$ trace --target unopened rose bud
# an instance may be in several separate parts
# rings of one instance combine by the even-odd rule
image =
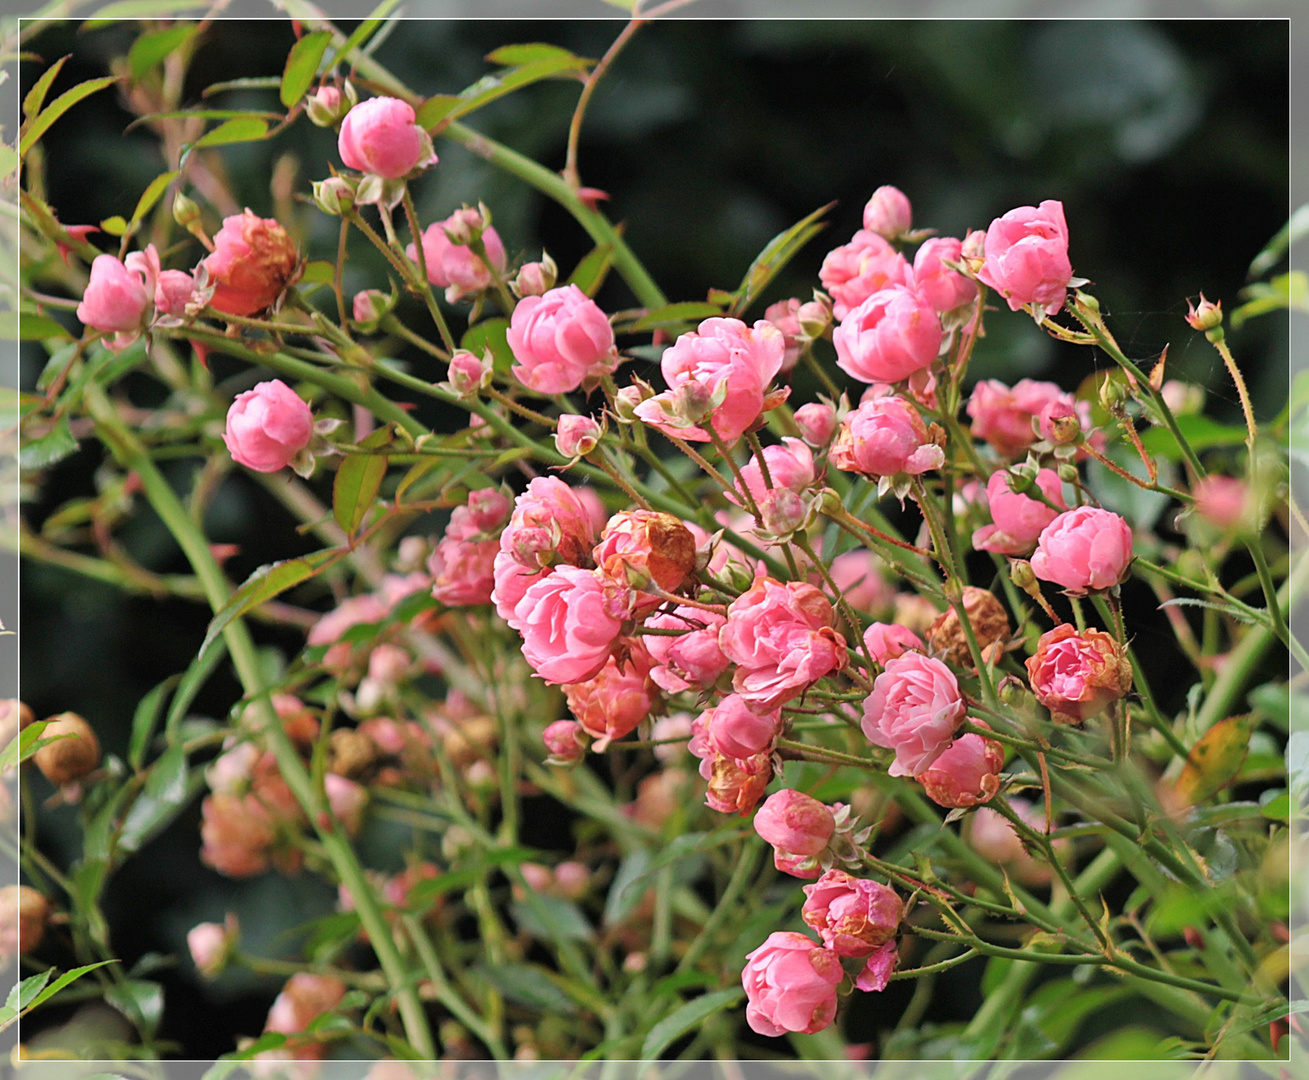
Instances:
[[[986,230],[969,230],[961,244],[961,259],[966,265],[977,264],[973,269],[977,269],[984,260],[985,256],[985,250]]]
[[[603,432],[602,427],[592,417],[572,414],[565,414],[559,418],[555,438],[555,445],[561,455],[574,460],[590,453],[594,450]]]
[[[1010,560],[1010,579],[1014,585],[1025,592],[1029,591],[1036,586],[1036,578],[1029,561],[1020,559]]]
[[[878,188],[864,208],[863,217],[864,228],[889,240],[895,240],[910,230],[912,222],[911,202],[897,187],[885,185]]]
[[[190,198],[180,191],[174,197],[172,208],[173,217],[177,224],[184,228],[189,230],[200,221],[202,215],[199,206]]]
[[[1056,471],[1062,483],[1076,483],[1079,479],[1079,474],[1076,465],[1070,462],[1061,462],[1058,466]]]
[[[590,869],[583,863],[571,860],[559,864],[554,869],[555,887],[559,893],[569,899],[579,899],[587,893],[590,887],[592,875]]]
[[[540,296],[554,287],[557,281],[558,271],[556,263],[547,253],[543,252],[542,259],[538,262],[524,264],[509,285],[516,296]]]
[[[543,733],[543,740],[549,753],[546,763],[557,765],[574,765],[585,756],[590,739],[578,722],[571,720],[560,720],[548,725]]]
[[[1075,409],[1068,401],[1058,399],[1046,404],[1042,409],[1039,416],[1039,424],[1042,436],[1057,445],[1073,445],[1081,438],[1081,423]]]
[[[635,408],[652,395],[640,386],[634,385],[629,385],[618,390],[614,397],[614,408],[617,419],[622,423],[632,423],[635,419]]]
[[[94,770],[100,763],[100,747],[94,731],[84,718],[72,712],[65,712],[49,719],[41,738],[57,740],[41,747],[32,757],[38,768],[53,785],[60,786],[77,781]]]
[[[187,945],[196,968],[204,978],[211,979],[221,973],[235,949],[239,934],[238,922],[235,915],[228,914],[224,923],[202,923],[192,928],[186,935]]]
[[[1030,696],[1028,689],[1019,678],[1013,675],[1006,675],[997,686],[997,695],[1002,703],[1011,708],[1017,709],[1025,703]]]
[[[1199,306],[1193,305],[1188,298],[1188,312],[1185,317],[1188,324],[1195,330],[1207,333],[1218,330],[1220,337],[1223,318],[1221,306],[1221,302],[1216,303],[1208,301],[1201,292]]]
[[[43,940],[51,908],[49,900],[37,890],[25,885],[8,885],[0,889],[0,962],[7,963],[15,956],[29,953],[39,948]]]
[[[468,246],[481,238],[489,224],[489,218],[483,214],[484,208],[475,209],[465,206],[453,214],[442,224],[442,228],[451,243],[462,246]]]
[[[339,88],[332,86],[322,86],[314,93],[306,97],[305,102],[306,114],[313,125],[323,128],[334,128],[338,126],[350,109],[350,105],[345,99]]]
[[[673,390],[670,395],[673,416],[677,419],[683,421],[689,426],[694,426],[710,414],[721,401],[714,401],[715,395],[711,389],[699,382],[692,381],[683,384]],[[726,380],[723,380],[723,390],[726,391]]]
[[[831,323],[832,317],[831,303],[825,299],[815,299],[799,305],[796,315],[801,331],[807,338],[814,339],[821,337]]]
[[[1099,402],[1107,412],[1114,414],[1120,411],[1128,396],[1127,387],[1117,380],[1112,378],[1106,378],[1101,383],[1099,390]]]
[[[353,208],[356,196],[356,186],[344,177],[331,177],[325,180],[313,182],[311,186],[315,203],[323,212],[333,216],[339,216]]]
[[[1188,383],[1178,380],[1168,380],[1162,386],[1161,393],[1164,401],[1175,416],[1202,413],[1206,397],[1205,388],[1197,384]]]
[[[793,416],[803,441],[816,448],[820,448],[828,444],[836,430],[837,420],[835,409],[830,405],[820,402],[812,402],[798,408]]]
[[[808,515],[808,508],[804,499],[796,493],[785,488],[767,490],[759,502],[759,506],[764,530],[771,535],[778,538],[790,536],[802,528]]]
[[[456,350],[449,363],[448,373],[448,383],[453,393],[462,398],[471,397],[490,384],[493,371],[493,365],[489,352],[480,357],[466,350]]]
[[[352,304],[353,319],[362,333],[375,333],[382,318],[395,308],[396,298],[376,289],[362,290],[354,296]]]

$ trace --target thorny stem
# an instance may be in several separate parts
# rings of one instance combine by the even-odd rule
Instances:
[[[455,349],[455,341],[433,292],[427,268],[425,247],[410,189],[406,183],[403,189],[403,205],[414,242],[417,266],[419,270],[416,285],[435,324],[446,350],[451,354]]]

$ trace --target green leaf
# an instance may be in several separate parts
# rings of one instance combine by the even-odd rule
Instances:
[[[187,149],[187,152],[195,149],[242,142],[254,141],[264,138],[268,130],[268,122],[262,118],[250,116],[240,116],[225,121],[217,127],[206,133]]]
[[[416,123],[433,133],[456,119],[465,116],[514,91],[541,80],[584,71],[589,62],[568,53],[533,61],[497,74],[487,75],[456,95],[437,95],[429,99],[418,109]]]
[[[613,262],[613,245],[609,243],[600,243],[578,263],[566,284],[574,284],[589,297],[594,297],[606,278]]]
[[[489,349],[492,355],[494,370],[502,374],[507,373],[516,362],[507,340],[508,319],[498,317],[478,322],[468,329],[461,340],[460,347],[481,356],[483,352]]]
[[[366,51],[365,46],[371,37],[384,25],[386,17],[399,4],[400,0],[381,0],[377,7],[362,21],[345,41],[333,60],[334,65],[344,59],[349,60],[356,51]]]
[[[826,227],[819,219],[836,204],[830,203],[813,212],[773,238],[758,255],[749,268],[735,294],[735,301],[731,309],[732,314],[738,316],[742,314],[780,271],[809,241]]]
[[[0,754],[0,774],[6,773],[33,755],[43,746],[63,738],[73,737],[69,735],[54,736],[48,739],[40,737],[50,722],[42,720],[31,723],[12,739]]]
[[[246,109],[181,109],[143,115],[129,124],[125,131],[129,131],[138,125],[153,121],[180,118],[195,118],[224,120],[257,118],[272,121],[282,120],[282,115],[278,113]]]
[[[299,284],[322,284],[331,282],[334,275],[334,264],[327,260],[314,260],[305,264]]]
[[[4,1006],[15,1014],[24,1010],[55,974],[55,969],[51,968],[22,980],[10,989]]]
[[[168,187],[179,175],[179,171],[174,170],[157,176],[143,192],[134,210],[131,221],[133,225],[141,221],[153,207]]]
[[[622,923],[639,901],[645,889],[631,887],[649,871],[652,860],[650,852],[642,848],[632,852],[625,856],[619,866],[609,887],[603,917],[603,926],[612,927]]]
[[[49,90],[54,80],[71,54],[67,54],[54,62],[41,76],[28,92],[23,102],[23,116],[30,118],[39,114]]]
[[[137,1028],[146,1042],[153,1040],[163,1013],[163,990],[159,983],[148,980],[129,979],[109,987],[105,993],[105,1001],[129,1019]]]
[[[1226,425],[1201,414],[1187,414],[1177,418],[1178,428],[1182,435],[1197,453],[1218,446],[1240,445],[1245,440],[1246,430],[1243,426]],[[1152,427],[1141,433],[1142,443],[1149,455],[1175,461],[1182,461],[1183,453],[1168,427],[1160,425]]]
[[[705,302],[680,302],[649,310],[627,328],[632,332],[640,332],[691,321],[697,322],[703,319],[721,315],[723,310],[717,305]]]
[[[128,763],[134,771],[140,771],[152,737],[161,717],[166,696],[177,684],[182,676],[174,675],[158,684],[141,699],[134,713],[128,751]]]
[[[7,143],[0,142],[0,178],[6,178],[17,169],[20,159],[16,150]]]
[[[18,340],[33,341],[42,341],[54,338],[67,338],[71,336],[65,327],[50,317],[25,311],[17,314],[17,335],[13,333],[12,322],[16,313],[9,311],[0,316],[0,338],[11,340],[16,336]]]
[[[100,227],[104,232],[117,237],[121,237],[127,232],[127,221],[120,215],[114,215],[105,219],[100,222]]]
[[[366,517],[373,505],[387,470],[389,462],[387,456],[374,454],[349,454],[342,461],[338,469],[333,487],[333,514],[337,523],[348,535],[353,536]]]
[[[285,560],[260,567],[234,592],[227,602],[213,617],[200,650],[202,654],[230,623],[255,607],[271,599],[292,587],[312,578],[344,555],[341,549],[327,549],[306,556]]]
[[[31,148],[60,117],[76,104],[93,94],[119,81],[117,75],[89,80],[77,85],[61,95],[31,121],[20,137],[19,153],[23,158]]]
[[[685,1003],[651,1027],[642,1045],[641,1058],[646,1061],[657,1060],[670,1045],[693,1028],[698,1027],[709,1017],[726,1008],[734,1006],[745,994],[740,987],[721,990],[709,993]]]
[[[24,470],[39,470],[61,461],[77,451],[78,443],[72,434],[67,414],[63,414],[48,433],[23,445],[19,452],[19,465]]]
[[[107,26],[118,20],[133,19],[147,19],[171,16],[185,12],[199,11],[212,6],[208,0],[118,0],[97,11],[94,18],[86,20],[82,25],[84,29],[91,30]]]
[[[305,35],[298,40],[288,54],[280,87],[280,98],[283,105],[289,109],[296,105],[305,95],[317,74],[320,63],[332,37],[331,31],[317,31]]]
[[[526,900],[510,904],[510,912],[520,930],[535,938],[554,942],[590,940],[594,935],[593,928],[579,907],[573,902],[564,898],[540,894],[528,894]]]
[[[195,697],[226,654],[226,641],[220,636],[213,641],[207,649],[202,649],[188,667],[172,700],[165,722],[165,734],[170,743],[176,741],[186,713]]]
[[[537,61],[549,59],[564,59],[588,66],[593,62],[578,57],[567,50],[555,45],[543,43],[528,43],[501,46],[487,55],[486,60],[501,66],[521,66]]]
[[[231,90],[280,90],[281,80],[280,76],[261,76],[240,78],[214,83],[204,89],[201,93],[201,98],[206,99],[212,95]]]
[[[199,27],[194,24],[179,24],[163,30],[141,34],[132,45],[128,54],[129,69],[134,79],[138,79],[197,34]]]
[[[493,966],[479,964],[473,969],[507,998],[521,1005],[549,1014],[571,1015],[578,1010],[572,998],[561,989],[544,969],[536,965],[524,963],[509,963]]]
[[[1266,818],[1285,824],[1289,823],[1291,808],[1289,792],[1284,791],[1271,798],[1260,807],[1260,814]]]
[[[66,972],[42,990],[29,1004],[26,1011],[32,1011],[53,997],[64,988],[91,971],[119,961],[115,960],[108,960],[76,968]]]
[[[178,744],[168,748],[150,767],[143,789],[133,804],[124,821],[118,839],[118,849],[129,853],[137,851],[156,834],[164,829],[185,806],[193,792],[186,754],[182,745]]]
[[[1250,264],[1247,277],[1252,279],[1261,277],[1275,266],[1289,247],[1309,232],[1309,204],[1305,204],[1296,209],[1285,224]]]
[[[1248,753],[1252,729],[1252,719],[1248,714],[1226,718],[1213,725],[1191,748],[1185,765],[1176,782],[1175,794],[1184,805],[1191,806],[1206,799],[1224,787],[1236,777]]]

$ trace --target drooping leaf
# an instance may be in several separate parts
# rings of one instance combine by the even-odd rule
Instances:
[[[227,602],[213,617],[200,650],[202,654],[232,620],[242,616],[253,608],[275,597],[290,588],[312,578],[344,555],[340,549],[327,549],[315,553],[266,565],[257,569],[232,595]]]
[[[56,121],[75,105],[91,95],[119,81],[116,75],[89,80],[79,84],[59,96],[27,125],[20,138],[19,147],[19,156],[24,156]]]
[[[671,1044],[721,1010],[734,1006],[744,995],[744,990],[738,986],[706,994],[685,1003],[655,1024],[650,1030],[642,1044],[641,1059],[648,1061],[657,1060]]]
[[[387,456],[375,454],[349,454],[342,461],[338,469],[333,486],[333,513],[336,521],[347,534],[352,536],[358,529],[373,506],[388,466]]]
[[[128,225],[127,221],[120,215],[114,215],[108,218],[103,219],[100,223],[101,230],[110,235],[117,237],[121,237],[125,235]]]
[[[1201,802],[1220,790],[1236,777],[1248,753],[1252,728],[1252,718],[1248,714],[1228,718],[1213,725],[1193,746],[1175,786],[1175,794],[1179,801],[1188,806]]]
[[[23,101],[23,116],[30,118],[39,114],[50,88],[66,61],[70,58],[71,54],[67,54],[50,65],[28,92]]]
[[[819,208],[773,238],[761,251],[749,268],[735,294],[731,313],[738,316],[743,313],[787,263],[815,236],[827,226],[819,221],[836,203],[830,203]]]
[[[134,224],[141,221],[150,211],[169,186],[179,176],[179,171],[175,170],[160,174],[150,183],[142,194],[133,212],[131,223]]]
[[[288,54],[280,86],[280,98],[284,106],[290,109],[302,99],[312,84],[332,35],[330,31],[317,31],[306,34],[297,41]]]
[[[158,684],[141,699],[134,713],[128,751],[128,762],[133,770],[140,770],[151,740],[162,716],[167,695],[177,684],[181,676],[175,675]]]
[[[50,968],[42,972],[24,979],[14,985],[9,992],[4,1007],[15,1014],[25,1009],[36,996],[48,983],[55,974],[55,968]]]
[[[516,90],[545,79],[578,73],[587,67],[587,61],[568,53],[537,60],[483,77],[457,95],[437,95],[427,100],[417,111],[417,124],[434,133],[454,120],[467,115]]]
[[[268,122],[263,118],[251,116],[239,116],[225,121],[199,138],[189,149],[195,149],[242,142],[255,141],[264,138],[268,130]]]
[[[139,79],[174,51],[195,36],[199,29],[197,24],[180,24],[162,30],[141,34],[129,49],[128,58],[129,69],[133,77]]]

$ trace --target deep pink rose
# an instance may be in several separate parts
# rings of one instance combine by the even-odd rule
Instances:
[[[1010,490],[1009,475],[1003,469],[992,474],[985,491],[994,523],[974,531],[972,542],[974,549],[1009,555],[1025,554],[1033,548],[1042,531],[1060,512],[1029,496]],[[1062,493],[1062,483],[1053,469],[1043,468],[1037,474],[1036,485],[1049,501],[1062,510],[1066,506]]]
[[[337,144],[341,158],[347,167],[387,179],[396,179],[419,167],[425,167],[437,162],[430,141],[422,128],[415,123],[415,111],[407,102],[391,97],[378,97],[360,103],[349,110],[342,123]]]
[[[430,225],[422,234],[423,253],[428,279],[432,285],[445,289],[446,299],[453,303],[468,295],[483,291],[492,284],[492,274],[486,264],[469,246],[453,242],[447,234],[447,229],[454,229],[463,223],[465,215],[472,213],[480,226],[481,219],[476,210],[459,210],[441,222]],[[486,226],[480,233],[487,257],[497,273],[503,272],[506,264],[506,253],[502,242],[494,227]],[[406,248],[406,255],[417,263],[417,247],[411,242]]]
[[[125,264],[113,255],[103,254],[96,256],[92,263],[89,281],[76,311],[77,318],[86,325],[102,332],[115,334],[105,343],[114,351],[120,350],[138,339],[145,322],[145,316],[155,292],[159,270],[159,257],[152,244],[143,251],[128,254]]]
[[[945,462],[944,451],[929,440],[928,428],[917,409],[899,396],[890,395],[865,400],[858,408],[847,415],[829,453],[829,461],[837,468],[876,478],[900,475],[918,475],[939,467]]]
[[[1046,315],[1055,315],[1062,307],[1073,275],[1068,253],[1069,239],[1062,202],[1046,199],[1037,207],[1019,207],[994,220],[985,232],[985,262],[978,272],[978,278],[1003,296],[1015,312],[1028,303],[1042,309]]]
[[[1005,757],[1004,750],[1000,743],[970,731],[957,739],[928,768],[916,774],[915,778],[924,788],[927,795],[939,805],[954,808],[969,807],[989,801],[999,790],[999,772],[1003,768]],[[987,726],[977,721],[978,726]]]
[[[723,615],[690,606],[680,606],[671,612],[661,612],[646,619],[645,624],[648,628],[680,631],[677,635],[649,635],[644,641],[657,666],[651,671],[651,678],[667,693],[676,693],[689,689],[705,690],[713,686],[730,664],[718,644],[719,629],[726,621]]]
[[[949,745],[966,712],[966,705],[954,675],[943,662],[916,652],[909,652],[889,661],[874,682],[873,689],[863,705],[862,730],[873,744],[896,751],[896,757],[889,770],[892,776],[910,776],[926,770]]]
[[[494,583],[494,560],[499,550],[499,532],[510,512],[510,501],[501,491],[491,488],[471,492],[467,506],[455,507],[443,537],[428,561],[428,569],[433,579],[432,596],[449,606],[469,606],[490,602]]]
[[[785,351],[780,373],[784,374],[794,368],[808,340],[801,328],[798,313],[802,305],[798,298],[792,298],[771,304],[765,311],[764,318],[784,334],[785,342]]]
[[[518,364],[511,371],[524,386],[543,394],[567,393],[577,389],[585,379],[614,372],[618,361],[612,328],[602,309],[573,283],[552,289],[539,296],[526,296],[515,306],[507,335],[508,343]]]
[[[839,868],[826,871],[815,883],[803,887],[806,899],[801,912],[805,923],[818,932],[824,945],[841,957],[867,957],[895,936],[903,914],[903,903],[891,888],[870,880],[857,878]]]
[[[909,651],[925,652],[926,647],[920,636],[908,627],[892,623],[874,622],[865,630],[863,640],[874,661],[882,666]]]
[[[899,189],[890,185],[883,185],[876,189],[863,211],[863,228],[888,240],[896,239],[909,231],[912,225],[912,208],[909,198]]]
[[[962,260],[962,242],[956,238],[938,237],[926,240],[917,251],[914,261],[914,290],[940,313],[952,311],[974,300],[977,294],[976,282],[950,267],[945,262],[960,264]]]
[[[695,756],[704,759],[719,754],[737,758],[748,758],[761,753],[771,753],[782,724],[780,709],[757,712],[738,695],[732,694],[725,697],[715,706],[706,710],[693,721],[690,749]]]
[[[912,289],[896,284],[876,292],[844,317],[833,333],[838,366],[852,376],[865,382],[897,383],[930,366],[937,356],[944,335],[936,309],[929,301]]]
[[[1131,667],[1111,635],[1092,628],[1079,632],[1070,624],[1060,624],[1039,638],[1036,653],[1025,662],[1033,692],[1039,702],[1050,710],[1056,721],[1077,723],[1100,714],[1108,705],[1124,696],[1133,684]]]
[[[622,738],[633,730],[650,715],[659,697],[658,688],[650,678],[652,658],[639,642],[631,642],[622,663],[611,656],[596,676],[565,686],[565,695],[571,711],[586,732],[597,740],[593,747],[599,752],[605,750],[611,740]]]
[[[281,380],[276,379],[258,384],[252,389],[239,394],[229,409],[223,438],[234,460],[258,472],[274,472],[288,465],[308,444],[313,434],[313,416],[309,405]]]
[[[760,1035],[779,1036],[789,1032],[817,1033],[829,1026],[836,1015],[837,987],[845,975],[839,957],[830,950],[818,947],[807,935],[791,932],[773,932],[763,944],[748,955],[741,979],[748,998],[746,1017],[750,1028]]]
[[[908,262],[886,239],[867,229],[857,231],[849,243],[833,249],[825,258],[818,274],[824,289],[833,299],[833,315],[840,321],[875,293],[895,285],[908,285],[912,283],[912,270]]]
[[[1084,506],[1059,514],[1041,533],[1030,565],[1037,578],[1060,585],[1071,594],[1082,596],[1087,590],[1107,590],[1125,579],[1132,556],[1133,537],[1131,528],[1121,516],[1111,511]]]
[[[611,614],[612,602],[606,593],[603,576],[594,571],[562,564],[529,588],[515,608],[514,616],[523,639],[523,655],[546,683],[557,684],[582,682],[599,674],[607,662],[622,625],[621,619]]]
[[[846,661],[846,642],[833,626],[833,609],[820,590],[806,583],[792,582],[781,583],[767,577],[758,577],[752,587],[729,605],[727,620],[719,632],[719,644],[725,656],[738,666],[733,678],[733,689],[756,708],[772,709],[798,695],[823,676],[842,668]]]

